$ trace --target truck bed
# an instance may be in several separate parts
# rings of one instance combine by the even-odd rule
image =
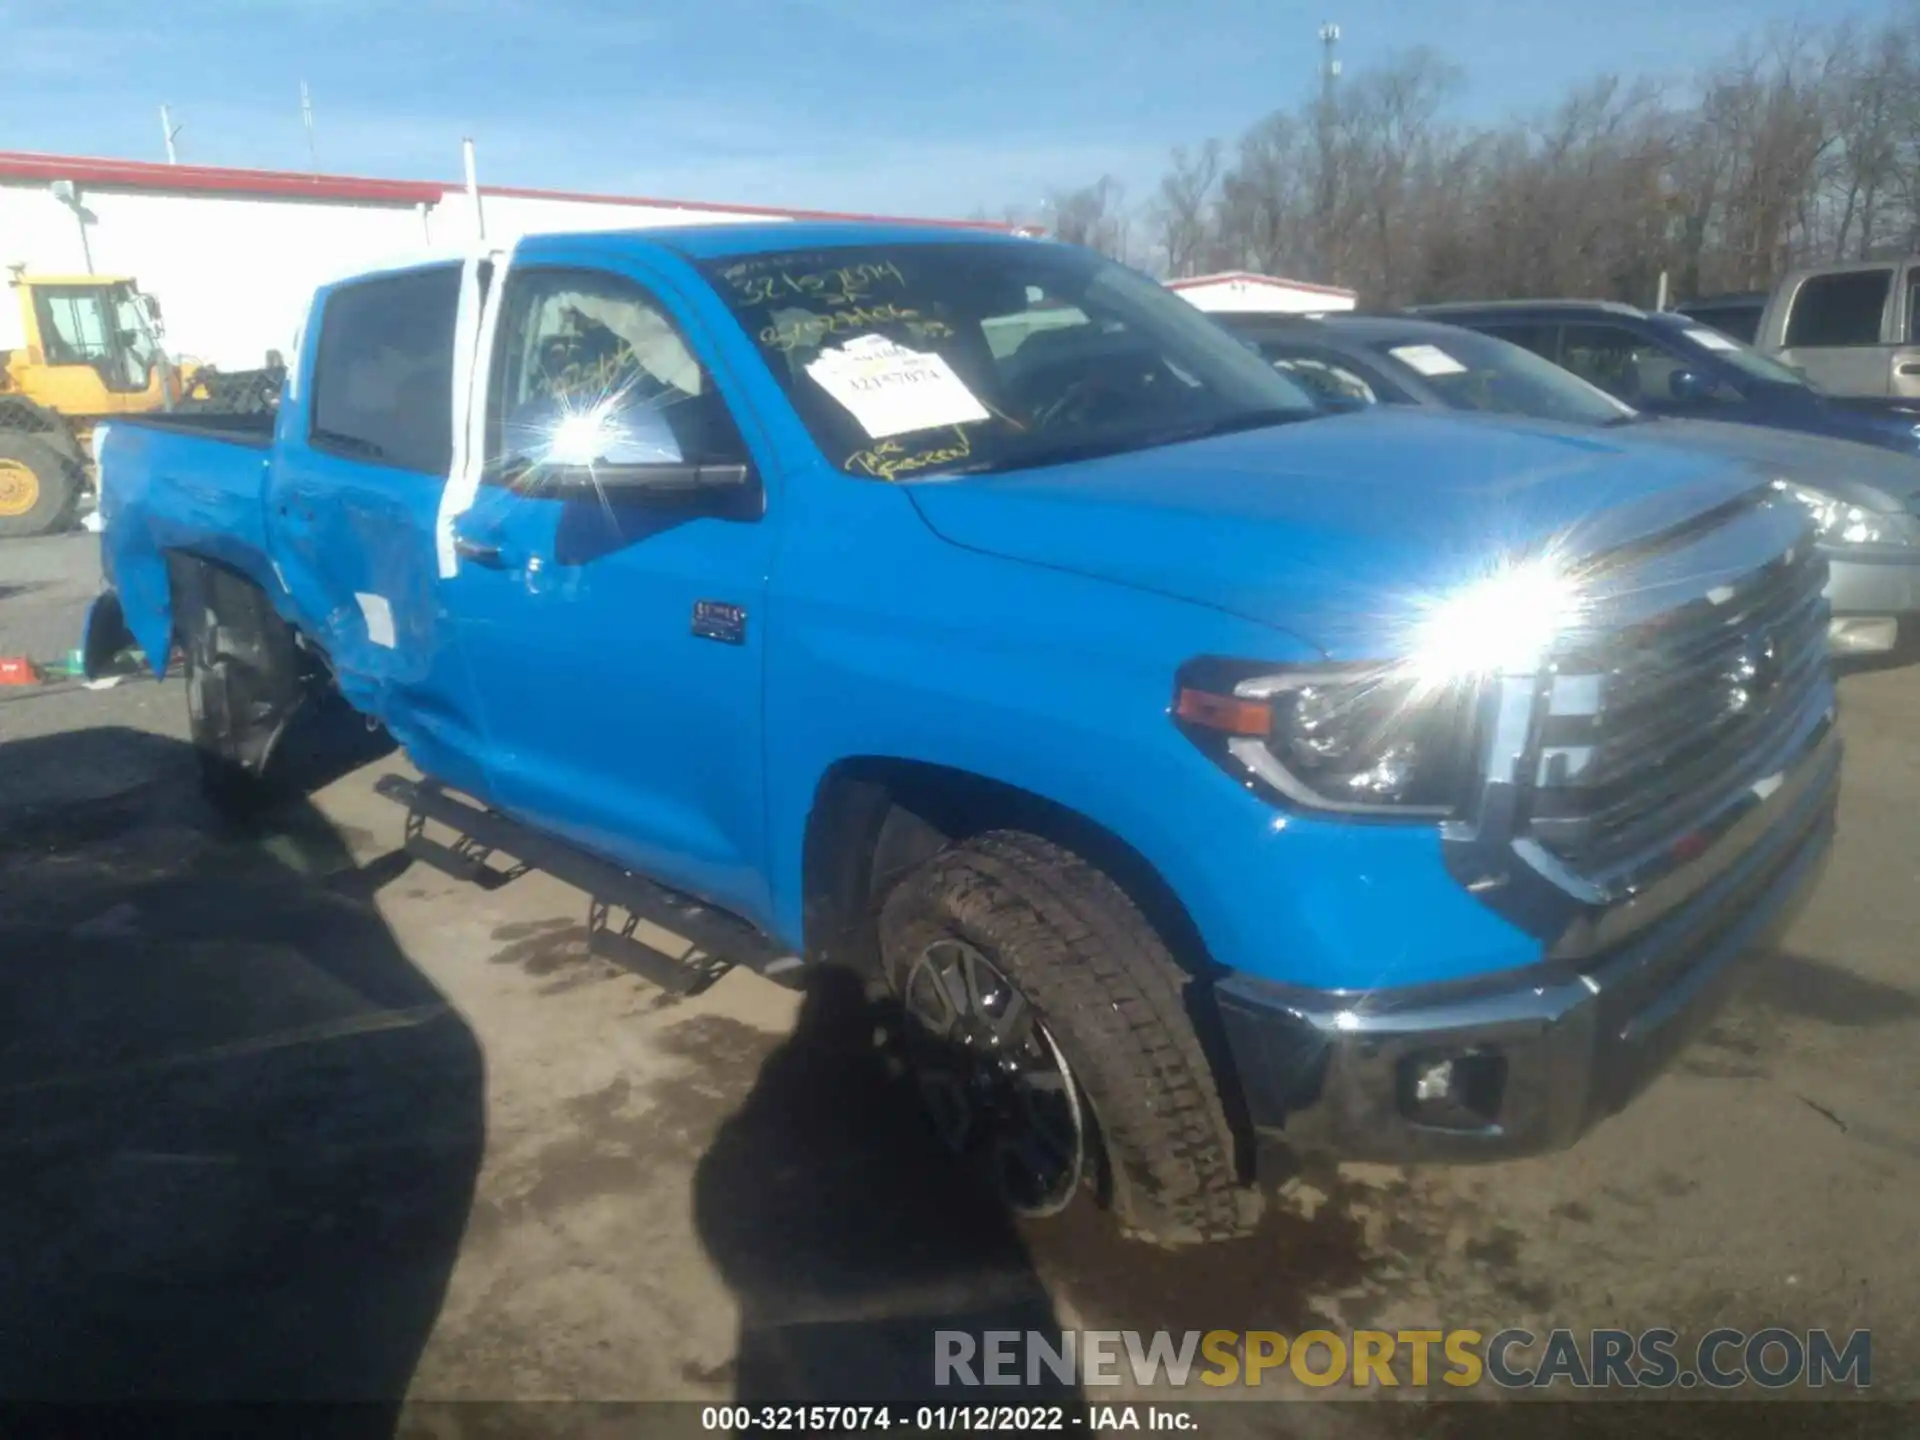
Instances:
[[[109,421],[96,439],[100,473],[103,567],[122,604],[128,627],[157,673],[164,670],[172,639],[171,597],[166,555],[175,552],[198,556],[243,574],[270,592],[278,591],[266,532],[263,491],[272,440],[273,415],[161,414]]]
[[[172,413],[152,413],[111,421],[116,427],[129,426],[159,429],[170,433],[263,449],[271,444],[277,417],[271,411],[256,413],[180,412]]]

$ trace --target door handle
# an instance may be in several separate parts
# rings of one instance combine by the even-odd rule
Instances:
[[[501,547],[496,544],[457,534],[452,542],[456,555],[480,565],[498,567],[504,564]]]

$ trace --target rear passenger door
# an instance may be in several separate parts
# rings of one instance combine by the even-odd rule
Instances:
[[[470,695],[448,641],[438,596],[436,515],[453,460],[456,334],[463,283],[462,265],[444,264],[357,279],[322,291],[283,414],[267,489],[269,548],[306,633],[323,646],[346,695],[358,708],[381,719],[423,770],[459,788],[485,793]]]
[[[1895,268],[1889,264],[1812,275],[1802,280],[1789,299],[1779,360],[1802,370],[1812,382],[1836,394],[1872,396],[1891,393],[1894,364],[1891,321],[1896,317]]]

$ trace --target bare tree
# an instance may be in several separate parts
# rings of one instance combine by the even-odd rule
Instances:
[[[1111,176],[1103,176],[1092,184],[1069,190],[1056,190],[1050,194],[1047,205],[1054,233],[1061,241],[1085,246],[1122,261],[1128,258],[1131,221],[1124,208],[1124,186]]]
[[[1290,115],[1276,112],[1251,129],[1240,141],[1235,162],[1223,177],[1217,217],[1221,256],[1230,265],[1274,272],[1305,263],[1311,217],[1307,127]]]
[[[1173,148],[1170,170],[1162,179],[1150,212],[1167,273],[1175,278],[1199,273],[1197,267],[1207,250],[1212,221],[1210,212],[1222,165],[1222,147],[1217,139],[1208,139],[1192,157],[1183,146]]]
[[[1600,76],[1547,113],[1475,130],[1447,123],[1447,105],[1459,88],[1459,72],[1431,50],[1404,55],[1254,124],[1229,147],[1178,148],[1146,211],[1153,260],[1173,274],[1242,267],[1356,286],[1370,304],[1445,298],[1577,294],[1651,301],[1664,271],[1682,294],[1770,285],[1792,263],[1920,245],[1920,0],[1906,0],[1905,8],[1880,23],[1774,28],[1740,42],[1682,92],[1621,76]],[[1125,257],[1131,226],[1117,181],[1108,178],[1053,196],[1053,227],[1061,236]]]

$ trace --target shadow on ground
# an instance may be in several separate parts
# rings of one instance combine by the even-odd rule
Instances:
[[[370,903],[371,892],[405,865],[392,856],[360,868],[320,813],[299,800],[242,830],[225,827],[199,804],[187,747],[134,730],[93,729],[0,746],[0,797],[20,790],[8,777],[77,775],[106,762],[146,780],[103,799],[0,808],[0,1158],[0,1394],[6,1400],[360,1400],[351,1429],[387,1433],[438,1310],[468,1214],[484,1137],[482,1059],[473,1035],[408,961]]]
[[[742,1318],[733,1381],[739,1403],[1071,1403],[1079,1393],[1041,1368],[1036,1382],[974,1390],[935,1384],[936,1331],[965,1332],[977,1346],[986,1330],[1043,1332],[1057,1344],[1060,1323],[1010,1214],[937,1139],[910,1086],[875,1043],[876,1028],[888,1022],[850,973],[824,969],[811,982],[794,1032],[765,1062],[746,1101],[721,1127],[695,1170],[694,1203],[698,1235],[740,1304]]]

